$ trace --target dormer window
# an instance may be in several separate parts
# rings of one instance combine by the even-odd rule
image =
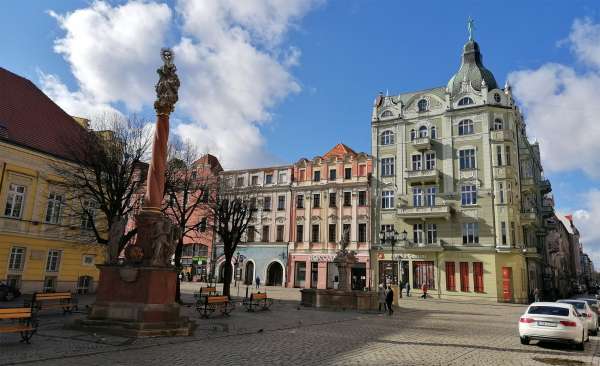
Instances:
[[[386,131],[384,131],[381,135],[381,139],[380,141],[381,145],[390,145],[394,143],[394,135],[392,131],[388,130]]]
[[[468,97],[463,97],[463,98],[459,100],[458,105],[461,106],[469,105],[474,104],[474,102],[472,98]]]
[[[422,100],[419,100],[417,105],[418,107],[418,111],[421,112],[427,111],[429,106],[428,103],[429,102],[425,99],[420,99]]]
[[[385,111],[384,111],[381,117],[386,118],[388,117],[392,117],[393,115],[393,113],[391,111],[387,110]]]
[[[437,137],[436,127],[434,126],[431,127],[431,131],[430,135],[431,139],[436,139]]]

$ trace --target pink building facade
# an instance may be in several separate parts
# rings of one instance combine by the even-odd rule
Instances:
[[[370,254],[371,244],[371,207],[370,178],[372,170],[372,157],[365,153],[357,153],[343,144],[339,144],[322,156],[317,156],[311,160],[302,159],[293,166],[291,222],[292,233],[289,245],[287,286],[301,288],[336,289],[339,282],[339,274],[333,261],[337,252],[340,248],[340,242],[345,231],[349,234],[349,249],[356,252],[357,262],[351,269],[351,284],[353,289],[358,290],[371,287],[372,269]]]

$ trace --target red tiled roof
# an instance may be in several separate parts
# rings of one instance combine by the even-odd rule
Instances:
[[[12,73],[5,69],[0,67],[0,129],[5,130],[0,135],[0,139],[4,139],[17,144],[64,158],[68,158],[68,153],[65,147],[67,141],[72,141],[85,131],[75,120],[58,106],[29,80]]]
[[[333,156],[343,156],[347,154],[356,155],[357,155],[356,152],[346,145],[342,143],[340,143],[335,146],[328,152],[323,156],[326,158]]]

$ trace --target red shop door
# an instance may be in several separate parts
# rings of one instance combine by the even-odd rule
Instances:
[[[503,281],[503,300],[506,302],[512,302],[513,300],[512,274],[512,268],[510,267],[502,267]]]

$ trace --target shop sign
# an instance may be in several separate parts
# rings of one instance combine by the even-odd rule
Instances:
[[[311,257],[311,261],[314,262],[333,262],[333,261],[335,258],[335,256],[333,255],[312,255]]]

